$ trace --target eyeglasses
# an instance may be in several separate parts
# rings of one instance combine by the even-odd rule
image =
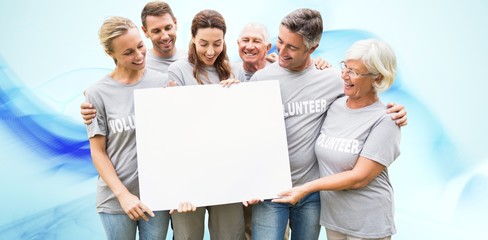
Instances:
[[[340,67],[343,74],[344,72],[352,79],[358,78],[366,76],[374,76],[377,74],[369,73],[363,74],[359,74],[353,71],[351,70],[353,69],[348,68],[346,64],[345,65],[345,61],[341,61],[340,63]]]

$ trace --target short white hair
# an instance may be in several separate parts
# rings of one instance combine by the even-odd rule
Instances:
[[[359,60],[363,63],[370,73],[381,75],[383,76],[382,80],[378,82],[374,82],[373,86],[377,92],[385,91],[393,84],[396,74],[396,66],[397,64],[396,57],[391,47],[386,43],[377,39],[367,39],[363,40],[360,40],[354,43],[346,52],[345,60]]]
[[[239,36],[239,39],[243,36],[247,29],[251,29],[250,28],[259,30],[260,31],[262,36],[265,43],[270,43],[270,35],[265,25],[259,23],[251,22],[252,23],[247,23],[242,29]]]

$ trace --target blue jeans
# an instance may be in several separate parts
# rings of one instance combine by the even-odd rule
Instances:
[[[136,229],[139,229],[139,240],[145,240],[158,239],[165,240],[166,238],[170,216],[169,215],[169,211],[154,211],[155,217],[148,216],[149,220],[148,223],[142,219],[137,221],[133,221],[125,214],[117,214],[99,213],[108,240],[136,240]]]
[[[252,219],[252,240],[282,240],[289,220],[291,231],[291,240],[316,240],[319,238],[320,230],[319,217],[320,219],[320,196],[318,191],[305,197],[295,205],[278,203],[274,203],[268,200],[253,206]]]

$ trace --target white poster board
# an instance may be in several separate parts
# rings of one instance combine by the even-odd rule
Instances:
[[[227,88],[217,85],[184,86],[165,88],[139,89],[135,91],[135,107],[139,178],[141,200],[153,210],[177,209],[179,202],[191,202],[197,206],[206,206],[240,202],[256,198],[265,199],[276,198],[278,193],[291,187],[291,177],[281,97],[278,80],[242,83]]]

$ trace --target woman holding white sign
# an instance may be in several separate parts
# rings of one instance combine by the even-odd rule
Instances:
[[[237,76],[238,80],[234,80],[234,76],[226,52],[226,46],[224,38],[226,31],[226,25],[224,19],[221,14],[213,10],[203,10],[195,15],[192,21],[191,29],[192,37],[189,48],[188,55],[188,59],[180,60],[170,65],[168,70],[169,80],[174,82],[180,86],[189,85],[220,84],[225,85],[239,82],[239,80],[245,80],[245,75]],[[195,208],[191,203],[181,204],[177,213],[173,213],[172,218],[175,236],[175,240],[186,239],[203,239],[204,233],[205,211],[209,211],[209,230],[211,239],[244,239],[244,223],[242,202],[229,204],[219,205]]]
[[[133,93],[135,89],[161,87],[166,84],[167,76],[161,73],[145,68],[146,49],[137,27],[128,19],[121,17],[110,17],[104,22],[99,31],[100,41],[105,51],[114,61],[116,66],[113,71],[86,90],[86,100],[94,105],[97,113],[91,124],[87,125],[92,160],[99,174],[96,198],[97,209],[108,239],[120,240],[121,239],[134,240],[138,229],[140,239],[166,239],[169,220],[169,211],[153,211],[139,200],[139,182],[138,178]]]

